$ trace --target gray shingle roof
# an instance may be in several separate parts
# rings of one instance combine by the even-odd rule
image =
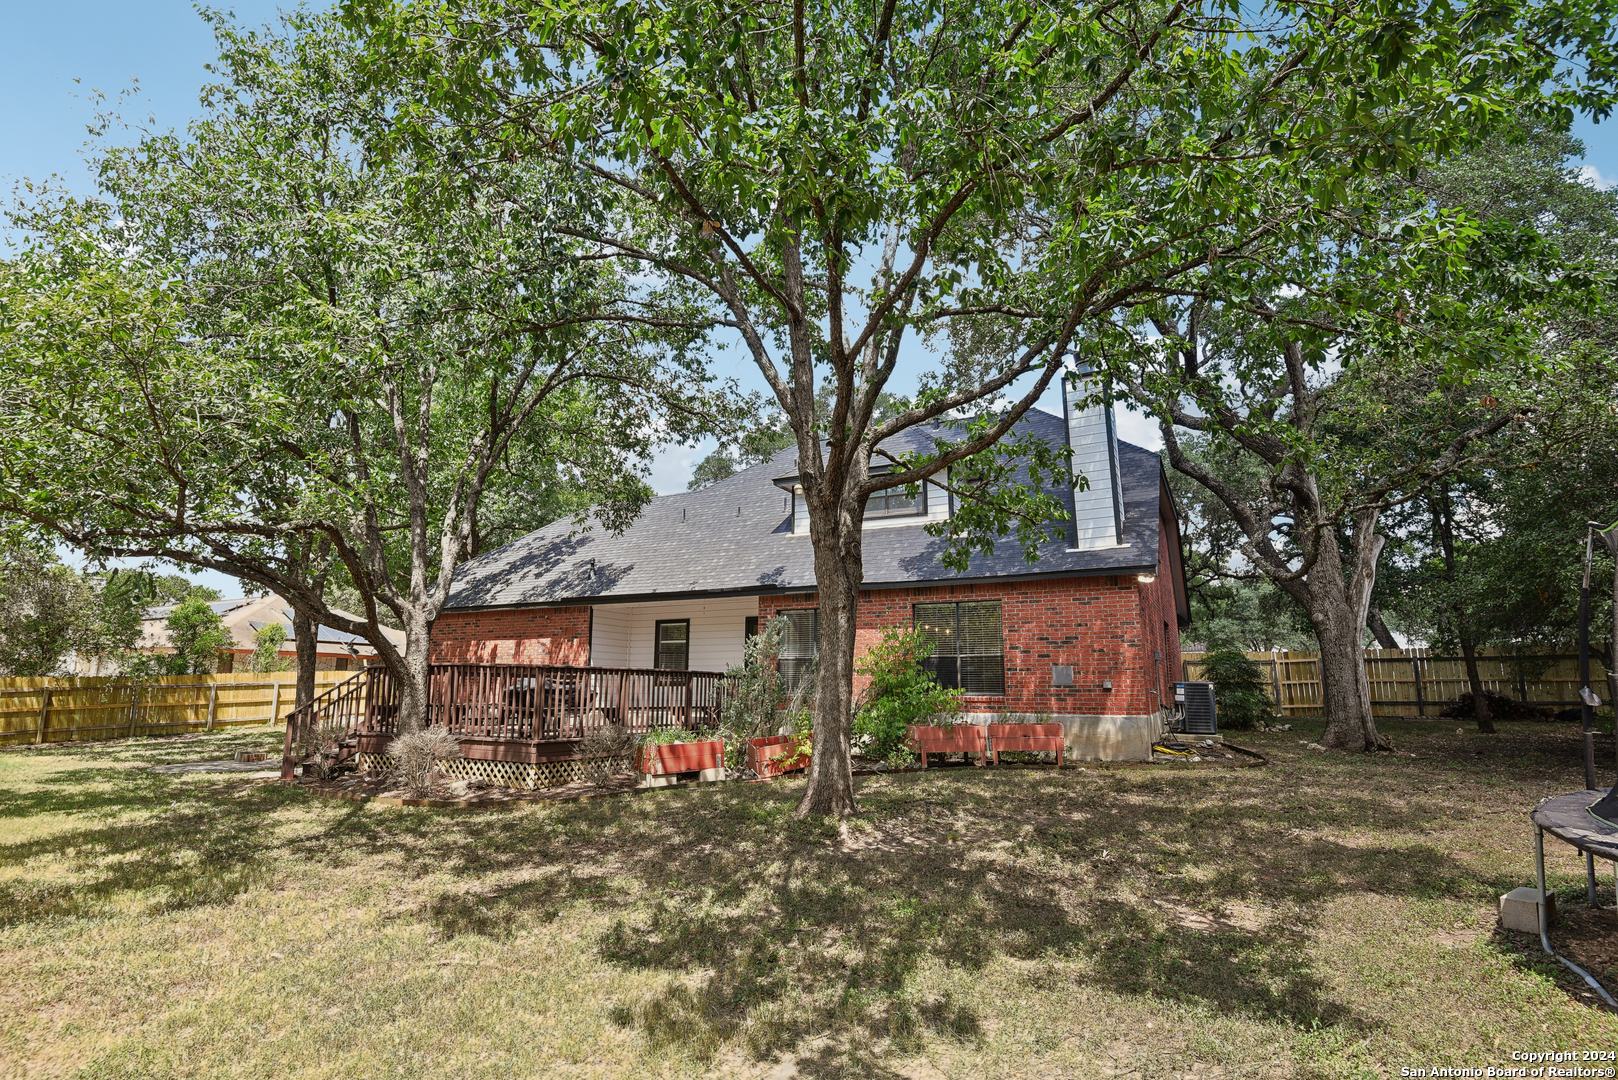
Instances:
[[[579,601],[671,598],[696,594],[805,591],[814,587],[812,550],[807,533],[793,534],[789,499],[771,480],[795,471],[797,451],[792,446],[771,460],[699,490],[655,498],[629,528],[617,537],[598,528],[578,531],[570,521],[557,522],[461,565],[456,572],[448,609],[506,607]],[[993,556],[973,556],[967,572],[958,574],[937,562],[946,542],[927,535],[922,524],[868,529],[864,538],[865,584],[868,588],[929,581],[1106,573],[1154,569],[1157,563],[1161,464],[1157,454],[1120,441],[1119,456],[1125,507],[1124,546],[1096,551],[1069,551],[1061,540],[1042,545],[1037,563],[1026,563],[1019,545],[1009,540],[997,544]],[[1060,446],[1064,439],[1063,418],[1033,409],[1018,426]],[[930,446],[937,428],[911,429],[885,445],[897,452]],[[1054,491],[1066,504],[1071,518],[1071,491]]]

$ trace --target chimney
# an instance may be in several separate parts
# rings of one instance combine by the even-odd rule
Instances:
[[[1088,479],[1088,490],[1074,490],[1074,550],[1090,550],[1122,545],[1123,503],[1116,434],[1109,395],[1102,404],[1084,406],[1085,399],[1101,387],[1089,365],[1081,362],[1073,382],[1065,384],[1064,413],[1072,473]]]

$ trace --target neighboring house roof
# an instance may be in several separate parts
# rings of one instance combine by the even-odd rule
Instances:
[[[234,639],[233,651],[252,651],[256,645],[255,636],[261,628],[273,622],[281,623],[286,635],[279,652],[289,655],[295,653],[291,605],[274,593],[262,596],[209,601],[208,606],[217,614]],[[374,655],[374,648],[361,637],[323,625],[316,629],[317,652],[348,654],[351,646],[356,654],[366,656]],[[137,649],[160,649],[170,647],[165,621],[177,605],[160,605],[148,609],[143,618],[142,632]],[[404,648],[404,632],[383,627],[384,635],[400,648]],[[334,609],[337,614],[360,621],[360,616]]]
[[[805,532],[793,533],[789,498],[773,484],[775,479],[796,471],[796,448],[788,448],[768,461],[698,490],[655,498],[628,529],[616,536],[598,527],[580,531],[569,521],[557,522],[458,567],[447,609],[551,605],[565,602],[646,600],[718,594],[742,595],[813,589],[815,582],[810,538]],[[863,537],[864,581],[867,589],[922,582],[1157,571],[1160,520],[1167,491],[1158,454],[1120,441],[1118,445],[1124,504],[1123,546],[1073,552],[1063,540],[1042,544],[1037,562],[1029,564],[1013,538],[997,543],[993,556],[974,555],[966,572],[957,574],[938,563],[946,541],[927,535],[923,524],[867,528]],[[1059,446],[1065,438],[1063,418],[1033,409],[1014,431],[1030,431]],[[913,428],[883,445],[893,454],[931,448],[939,427]],[[1071,519],[1072,491],[1052,490],[1066,505]]]

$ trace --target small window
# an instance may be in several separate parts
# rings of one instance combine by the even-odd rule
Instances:
[[[914,623],[934,645],[934,652],[923,664],[943,686],[980,694],[1003,695],[1005,688],[1001,605],[999,601],[972,601],[955,603],[915,604]]]
[[[787,621],[778,656],[778,665],[784,691],[796,691],[812,670],[818,647],[818,609],[795,609],[781,612],[781,617]]]
[[[759,617],[754,616],[745,618],[744,643],[759,635]]]
[[[660,621],[655,624],[655,639],[656,643],[654,667],[663,670],[689,670],[689,648],[690,626],[689,620]]]
[[[882,490],[871,495],[868,500],[865,514],[865,518],[874,518],[925,514],[926,510],[925,499],[925,484],[923,484],[915,497],[906,494],[906,488],[902,486]]]
[[[334,659],[333,670],[340,672],[344,672],[348,671],[350,662],[348,657],[338,657]]]

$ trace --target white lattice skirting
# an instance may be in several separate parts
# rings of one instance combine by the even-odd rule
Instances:
[[[466,759],[448,759],[441,763],[444,773],[452,779],[476,779],[498,786],[526,790],[560,786],[583,779],[583,762],[579,760],[564,760],[534,764]],[[362,753],[357,758],[360,771],[389,771],[394,766],[391,756],[386,754]],[[625,755],[621,760],[622,769],[628,770],[632,759]]]

